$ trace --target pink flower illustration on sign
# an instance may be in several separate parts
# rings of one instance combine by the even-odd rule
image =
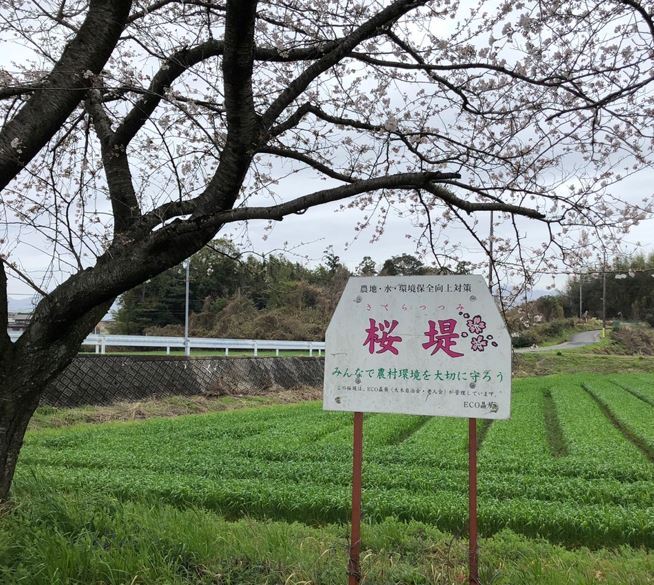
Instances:
[[[472,318],[467,320],[466,324],[467,324],[468,329],[471,333],[480,334],[486,329],[486,323],[482,319],[481,315],[476,315]]]
[[[488,341],[481,335],[478,336],[471,339],[471,350],[476,351],[483,352],[487,345],[488,345]]]

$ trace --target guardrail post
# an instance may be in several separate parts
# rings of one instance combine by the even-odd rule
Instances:
[[[254,356],[257,357],[258,355],[258,347],[256,339],[254,342]]]
[[[276,348],[275,352],[277,353],[275,354],[278,358],[279,354],[279,348]]]
[[[170,346],[166,346],[166,354],[169,355],[170,355]]]
[[[312,342],[309,342],[309,357],[312,357],[313,355],[313,346]]]
[[[229,354],[229,348],[227,347],[225,347],[224,354],[226,356],[230,355]]]
[[[103,335],[101,338],[101,347],[100,345],[101,354],[103,354],[103,356],[106,352],[106,339]]]

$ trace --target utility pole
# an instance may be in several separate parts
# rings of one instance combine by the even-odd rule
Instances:
[[[582,275],[580,272],[579,279],[579,316],[580,320],[583,319],[583,313],[582,294],[582,290],[583,284]]]
[[[477,418],[469,418],[468,425],[469,469],[469,585],[479,585],[478,564],[478,547],[477,543],[478,525],[477,494]],[[489,245],[488,250],[489,262],[488,280],[489,290],[492,296],[493,278],[493,212],[491,209],[490,216]]]
[[[494,217],[493,209],[490,212],[490,219],[489,242],[489,251],[488,249],[489,259],[488,282],[489,290],[492,296],[493,283],[493,245],[494,227],[493,223]]]
[[[187,258],[185,265],[185,314],[184,337],[184,353],[186,357],[190,356],[189,322],[189,280],[190,258]]]
[[[602,338],[606,338],[606,250],[604,250],[603,257],[603,266],[602,301]]]

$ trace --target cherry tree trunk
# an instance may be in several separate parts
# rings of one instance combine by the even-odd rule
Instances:
[[[11,386],[17,387],[21,380],[8,381],[3,379],[3,391],[0,400],[0,501],[7,500],[17,464],[20,451],[28,424],[39,402],[40,394],[34,392],[16,399]]]
[[[75,314],[73,305],[58,319],[54,319],[47,300],[42,301],[35,310],[29,327],[15,343],[11,343],[8,335],[2,336],[0,330],[0,503],[8,499],[20,451],[28,424],[45,390],[70,363],[77,354],[82,342],[109,308],[114,299],[110,298],[83,314]]]

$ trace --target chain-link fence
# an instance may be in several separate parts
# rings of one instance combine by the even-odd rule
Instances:
[[[272,390],[322,386],[325,359],[319,358],[289,357],[281,358],[188,358],[132,356],[105,356],[77,357],[47,390],[42,399],[42,404],[64,407],[103,404],[126,400],[136,400],[167,395],[192,395],[257,394]]]

